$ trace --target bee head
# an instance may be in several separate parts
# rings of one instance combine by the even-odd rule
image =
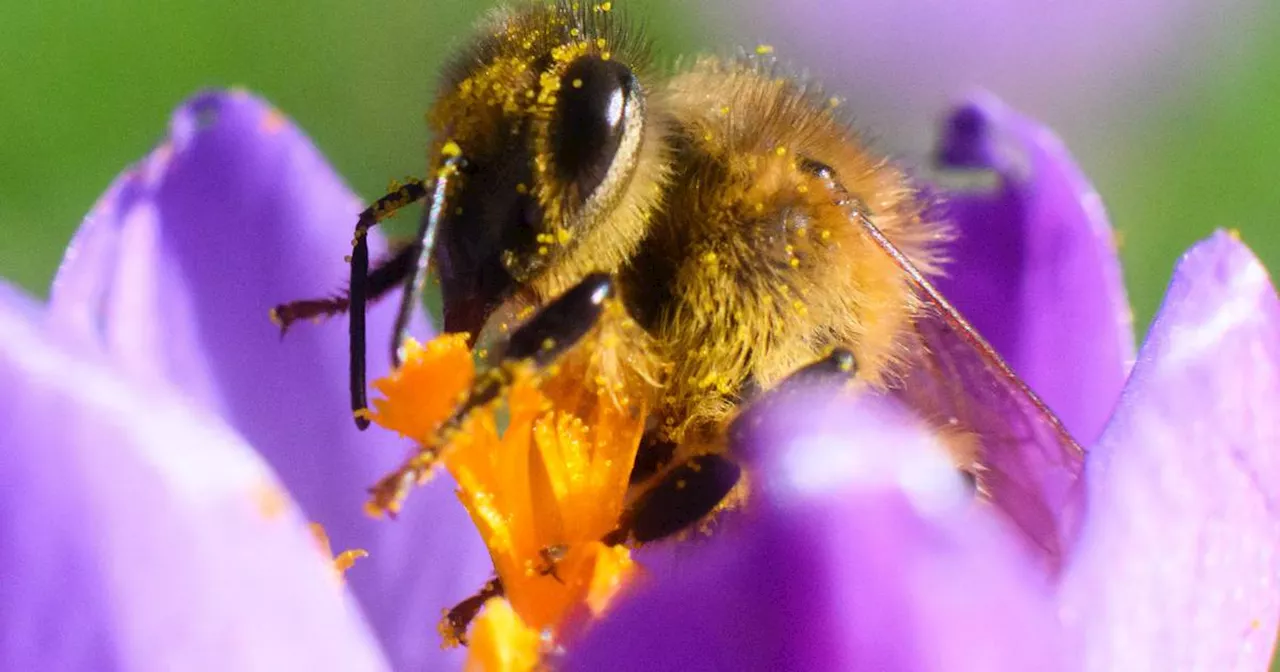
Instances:
[[[495,14],[483,36],[446,78],[429,122],[436,137],[434,160],[450,183],[427,211],[439,217],[433,257],[442,285],[446,331],[477,334],[497,307],[518,294],[537,302],[561,291],[594,270],[611,271],[628,256],[641,237],[639,210],[644,207],[641,183],[653,183],[647,157],[656,153],[657,138],[648,138],[642,85],[635,69],[644,62],[644,44],[615,30],[611,7],[558,3],[531,5],[516,12]]]

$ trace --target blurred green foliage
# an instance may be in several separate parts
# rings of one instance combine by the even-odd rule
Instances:
[[[304,128],[357,191],[367,196],[379,193],[389,178],[422,172],[425,137],[421,115],[429,103],[438,63],[461,40],[486,4],[399,0],[378,3],[304,2],[194,4],[136,0],[91,4],[47,0],[37,3],[7,3],[0,29],[0,242],[0,273],[43,296],[65,243],[90,205],[120,170],[143,155],[162,136],[170,111],[184,98],[203,87],[243,86],[263,94]],[[1169,109],[1154,109],[1131,144],[1132,152],[1097,162],[1106,172],[1092,174],[1122,235],[1126,271],[1140,329],[1154,312],[1177,255],[1215,227],[1236,227],[1264,260],[1280,264],[1280,237],[1269,224],[1280,204],[1273,174],[1280,155],[1280,125],[1272,123],[1280,100],[1280,30],[1275,30],[1247,65],[1214,77],[1203,95]],[[670,0],[656,0],[632,8],[649,20],[662,54],[678,54],[695,45],[696,24]]]
[[[1216,228],[1236,229],[1276,278],[1280,268],[1280,122],[1280,4],[1268,8],[1246,58],[1237,67],[1210,72],[1200,94],[1184,104],[1151,111],[1149,120],[1105,172],[1091,174],[1120,235],[1126,277],[1139,328],[1144,328],[1159,304],[1174,263],[1187,247]]]

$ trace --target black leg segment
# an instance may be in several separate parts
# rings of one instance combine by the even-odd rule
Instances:
[[[669,464],[674,457],[677,446],[676,442],[662,437],[658,430],[651,430],[642,435],[630,476],[629,483],[633,485],[644,482],[659,472]]]
[[[607,543],[623,543],[629,539],[642,543],[661,539],[680,532],[701,520],[716,509],[740,480],[742,467],[727,454],[712,453],[696,456],[667,471],[653,487],[643,493],[624,513],[618,529],[603,539]],[[749,405],[729,426],[729,453],[738,456],[735,444],[759,416],[760,411],[785,396],[811,384],[826,382],[846,382],[857,374],[852,352],[845,349],[836,349],[828,355],[792,373]],[[668,463],[677,446],[647,434],[642,443],[632,475],[632,483],[641,482]]]
[[[367,276],[367,296],[369,302],[374,302],[381,298],[391,290],[403,284],[413,269],[415,260],[421,256],[421,246],[415,242],[399,248],[393,256],[379,263]],[[282,336],[295,323],[301,320],[330,317],[347,311],[350,305],[349,294],[344,292],[328,298],[300,300],[278,305],[271,310],[271,319],[280,327]]]
[[[549,303],[510,334],[505,344],[501,345],[501,356],[498,365],[478,378],[467,398],[441,430],[442,435],[460,425],[470,412],[496,399],[512,382],[515,365],[531,362],[540,369],[552,364],[558,357],[578,343],[596,324],[604,309],[604,302],[613,292],[612,279],[606,274],[593,274]]]
[[[467,644],[466,634],[470,624],[483,606],[490,598],[503,596],[504,588],[500,579],[495,575],[475,594],[461,601],[447,612],[441,625],[442,631],[460,644]]]
[[[417,179],[399,186],[362,212],[354,231],[353,248],[351,257],[349,295],[349,326],[350,388],[352,412],[367,410],[365,345],[366,335],[366,306],[371,288],[368,281],[369,270],[368,231],[379,222],[391,217],[400,209],[425,197],[427,193],[425,184]],[[357,414],[355,421],[360,430],[367,428],[370,422]]]
[[[602,312],[605,301],[613,294],[613,282],[609,275],[600,273],[590,275],[554,300],[511,334],[502,353],[502,359],[517,361],[530,359],[540,366],[548,364],[574,345],[596,324]]]
[[[744,435],[761,421],[762,415],[776,403],[812,385],[827,383],[844,383],[854,379],[857,372],[856,362],[851,351],[843,348],[836,348],[826,356],[794,371],[773,387],[763,392],[735,417],[728,428],[729,448],[731,453],[740,458],[745,457],[741,448]]]
[[[680,532],[706,517],[720,504],[741,478],[741,468],[726,456],[718,454],[707,454],[694,457],[667,472],[657,484],[646,492],[624,512],[619,530],[605,540],[615,542],[629,538],[641,543],[659,540]]]
[[[479,372],[465,399],[436,432],[435,436],[420,445],[416,455],[410,458],[400,469],[385,477],[370,489],[375,507],[392,515],[412,484],[431,469],[440,449],[448,443],[450,435],[458,429],[474,411],[496,400],[510,387],[521,366],[532,364],[538,369],[545,368],[580,341],[598,322],[613,291],[612,279],[606,274],[593,274],[549,303],[509,335],[505,343],[496,346],[502,354],[497,364],[486,370]]]

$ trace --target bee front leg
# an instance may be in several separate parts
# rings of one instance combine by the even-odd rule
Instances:
[[[658,480],[632,503],[623,514],[618,528],[604,539],[605,543],[619,544],[631,541],[646,543],[666,538],[681,532],[712,514],[740,482],[743,468],[727,455],[720,453],[707,453],[694,456],[666,470]],[[821,382],[844,382],[852,379],[856,373],[852,352],[837,348],[831,354],[796,371],[756,399],[730,423],[727,432],[729,452],[733,452],[734,443],[742,440],[746,432],[760,422],[761,412],[804,387]],[[670,453],[679,452],[672,447]]]
[[[397,319],[396,332],[397,341],[401,337],[425,268],[425,260],[431,246],[434,227],[424,227],[414,243],[402,249],[387,262],[369,271],[368,231],[407,206],[427,196],[427,185],[420,180],[412,179],[403,184],[395,184],[390,192],[361,212],[353,233],[353,249],[350,258],[350,280],[346,293],[331,298],[297,301],[277,306],[271,310],[271,318],[285,331],[295,320],[316,317],[325,317],[344,312],[349,313],[349,382],[352,410],[357,413],[355,420],[357,427],[363,430],[370,423],[358,413],[367,409],[367,395],[365,387],[365,313],[367,301],[379,298],[397,285],[406,285],[407,292]],[[445,179],[436,179],[436,191],[442,191]],[[398,348],[393,346],[393,362]]]
[[[473,410],[489,403],[506,391],[513,381],[518,367],[531,365],[538,369],[546,368],[580,341],[597,323],[604,309],[605,301],[612,296],[614,289],[612,278],[608,274],[598,273],[589,276],[542,308],[529,320],[515,329],[505,341],[495,346],[498,361],[491,369],[479,375],[466,399],[450,419],[441,428],[442,435],[458,427]]]
[[[515,329],[505,341],[495,346],[498,353],[496,364],[479,374],[465,398],[453,413],[401,468],[385,477],[370,489],[372,510],[394,514],[410,487],[433,468],[441,450],[472,413],[500,398],[514,383],[521,368],[531,366],[536,370],[545,369],[580,341],[599,321],[607,301],[613,294],[613,280],[608,274],[597,273],[588,276],[578,284],[550,302],[526,322]]]
[[[375,302],[400,285],[408,278],[421,254],[422,246],[416,243],[411,243],[400,248],[393,256],[378,264],[368,273],[366,281],[368,302]],[[349,292],[342,292],[328,297],[293,301],[275,306],[270,312],[271,319],[280,328],[282,337],[292,325],[301,320],[327,318],[347,311],[350,306]]]

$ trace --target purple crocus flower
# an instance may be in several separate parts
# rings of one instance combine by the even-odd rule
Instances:
[[[324,668],[375,670],[387,668],[376,641],[324,562],[298,511],[259,454],[222,420],[161,385],[140,385],[101,353],[66,344],[68,335],[47,323],[48,313],[7,287],[0,294],[0,382],[5,396],[0,426],[0,659],[7,670],[192,670]]]
[[[1280,388],[1280,304],[1265,269],[1233,235],[1219,232],[1185,254],[1128,381],[1130,324],[1108,228],[1097,201],[1055,137],[985,97],[961,107],[951,118],[940,156],[946,164],[996,170],[998,189],[953,197],[953,209],[964,237],[950,290],[978,324],[992,324],[993,341],[1083,436],[1093,437],[1076,508],[1082,512],[1058,574],[1051,574],[1003,513],[970,498],[932,436],[882,399],[845,400],[821,394],[767,410],[767,418],[742,446],[758,482],[757,497],[719,538],[669,561],[657,580],[633,593],[571,653],[569,669],[668,670],[697,669],[1089,670],[1150,669],[1263,670],[1269,661],[1280,616],[1280,424],[1273,407]],[[1026,159],[1022,173],[1001,151],[1012,151]]]
[[[272,631],[306,634],[276,646],[324,659],[326,648],[352,636],[289,624],[323,597],[330,622],[340,621],[338,591],[325,580],[316,584],[327,596],[309,597],[290,609],[258,607],[302,590],[291,573],[319,573],[309,548],[306,568],[265,556],[263,567],[241,578],[235,573],[272,547],[258,548],[266,531],[247,529],[239,538],[227,530],[244,515],[233,508],[220,520],[210,500],[193,516],[179,517],[189,483],[164,479],[150,486],[141,460],[164,459],[198,472],[211,460],[246,462],[250,444],[277,475],[305,518],[323,525],[336,551],[357,547],[369,553],[346,578],[386,656],[397,669],[435,668],[459,657],[441,650],[435,625],[443,608],[468,595],[488,577],[489,558],[445,478],[415,497],[398,523],[370,520],[362,511],[366,488],[401,460],[408,446],[387,433],[355,431],[346,401],[346,333],[344,320],[294,330],[284,343],[268,318],[269,306],[325,288],[341,289],[347,267],[341,256],[362,205],[302,134],[278,112],[246,93],[214,93],[196,97],[177,110],[167,137],[148,157],[117,180],[90,213],[68,249],[45,308],[14,299],[6,301],[7,330],[0,342],[6,383],[3,434],[5,493],[4,577],[0,591],[16,591],[2,600],[6,659],[46,668],[37,659],[7,655],[94,645],[106,661],[149,662],[143,645],[118,632],[135,612],[155,621],[155,643],[187,656],[186,639],[209,655],[208,669],[240,669],[237,647],[258,641],[229,626],[239,617],[263,640]],[[231,564],[211,574],[198,566],[182,576],[218,603],[195,601],[162,579],[200,553],[208,565]],[[388,343],[394,300],[371,311],[371,343]],[[91,375],[111,379],[112,393],[101,385],[81,394],[77,381]],[[200,634],[206,622],[227,649],[185,634]],[[132,545],[149,543],[120,557],[100,544]],[[171,554],[146,554],[167,537],[176,545]],[[385,375],[387,358],[371,357],[372,375]],[[198,528],[208,525],[223,536],[204,538]],[[103,394],[122,397],[118,405],[104,405]],[[169,406],[188,409],[181,424]],[[269,468],[248,462],[269,481]],[[157,663],[170,660],[157,648]]]
[[[953,114],[942,155],[948,164],[995,170],[1000,189],[954,196],[951,206],[964,235],[948,287],[955,300],[1090,445],[1078,524],[1060,572],[1051,576],[1001,511],[970,498],[928,432],[886,399],[813,397],[772,409],[747,446],[758,495],[740,518],[631,593],[568,654],[573,669],[1182,669],[1261,669],[1270,651],[1279,609],[1275,467],[1280,421],[1269,414],[1276,392],[1280,313],[1266,273],[1239,242],[1220,233],[1188,254],[1131,376],[1132,334],[1108,229],[1087,186],[1052,136],[990,100],[977,100]],[[433,628],[441,610],[481,585],[489,562],[446,481],[414,495],[397,523],[364,520],[363,489],[403,456],[390,434],[355,433],[345,409],[345,333],[341,322],[297,329],[282,347],[265,314],[268,305],[341,283],[343,242],[360,207],[298,131],[277,113],[246,94],[209,94],[180,108],[165,144],[112,187],[76,236],[47,307],[0,290],[0,373],[8,400],[0,420],[0,475],[4,477],[0,650],[20,668],[231,668],[448,669]],[[360,546],[371,553],[346,575],[359,606],[346,601],[302,528],[304,519],[323,523],[338,550]],[[384,305],[369,320],[375,344],[392,322]]]

